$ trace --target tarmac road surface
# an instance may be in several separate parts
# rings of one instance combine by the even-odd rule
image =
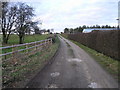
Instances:
[[[49,64],[38,73],[26,86],[26,88],[118,88],[118,84],[102,67],[91,57],[83,50],[79,47],[70,41],[60,36],[59,38],[60,40],[60,46],[58,51],[54,58],[53,57],[52,63]]]

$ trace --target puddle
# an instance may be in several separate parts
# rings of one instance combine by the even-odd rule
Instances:
[[[77,58],[71,58],[73,59],[68,59],[69,62],[73,62],[73,61],[77,62],[81,62],[83,61]]]
[[[93,82],[89,85],[87,86],[90,88],[98,88],[98,87],[97,83]]]
[[[59,76],[61,74],[59,72],[56,72],[49,74],[53,77]]]
[[[49,85],[45,88],[59,88],[55,85],[57,84],[52,84],[50,85]]]

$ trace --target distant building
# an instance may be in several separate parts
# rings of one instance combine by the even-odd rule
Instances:
[[[50,33],[46,31],[44,34],[48,34]]]
[[[97,30],[95,31],[100,30],[105,30],[103,31],[110,30],[117,30],[117,28],[92,28],[90,29],[85,29],[84,28],[83,33],[88,33],[94,31],[92,30]]]
[[[45,30],[40,30],[40,32],[39,30],[40,34],[49,34],[49,32]]]

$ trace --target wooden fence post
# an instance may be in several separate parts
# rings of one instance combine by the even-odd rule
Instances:
[[[12,47],[12,53],[13,51],[12,56],[12,62],[14,70],[12,71],[15,71],[15,65],[17,64],[17,60],[15,54],[16,56],[16,54],[15,50],[16,52],[15,47]],[[14,79],[15,82],[15,76],[13,77]]]
[[[50,44],[52,45],[52,37],[50,40]]]
[[[7,58],[6,54],[4,57],[6,58],[3,59],[7,59]],[[7,51],[3,52],[6,53],[6,52]]]
[[[28,47],[27,43],[25,47],[28,48]],[[28,53],[28,49],[27,48],[26,53]]]
[[[37,51],[37,47],[35,47],[35,50]],[[37,45],[36,41],[35,43],[35,46]]]
[[[47,40],[45,40],[45,46],[44,44],[46,50],[47,46]]]
[[[13,64],[15,65],[17,61],[16,57],[17,53],[18,52],[14,52],[16,51],[14,46],[13,48],[12,46],[12,50],[13,54],[12,52]]]
[[[41,42],[38,43],[39,47],[38,45],[38,50],[42,49],[41,48],[41,44],[40,46]]]

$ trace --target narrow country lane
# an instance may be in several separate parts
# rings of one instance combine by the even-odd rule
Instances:
[[[84,51],[79,47],[70,41],[60,36],[59,38],[61,43],[59,49],[57,53],[53,59],[51,64],[49,64],[32,79],[26,86],[26,88],[118,88],[118,83],[102,68],[100,66],[97,62]]]

